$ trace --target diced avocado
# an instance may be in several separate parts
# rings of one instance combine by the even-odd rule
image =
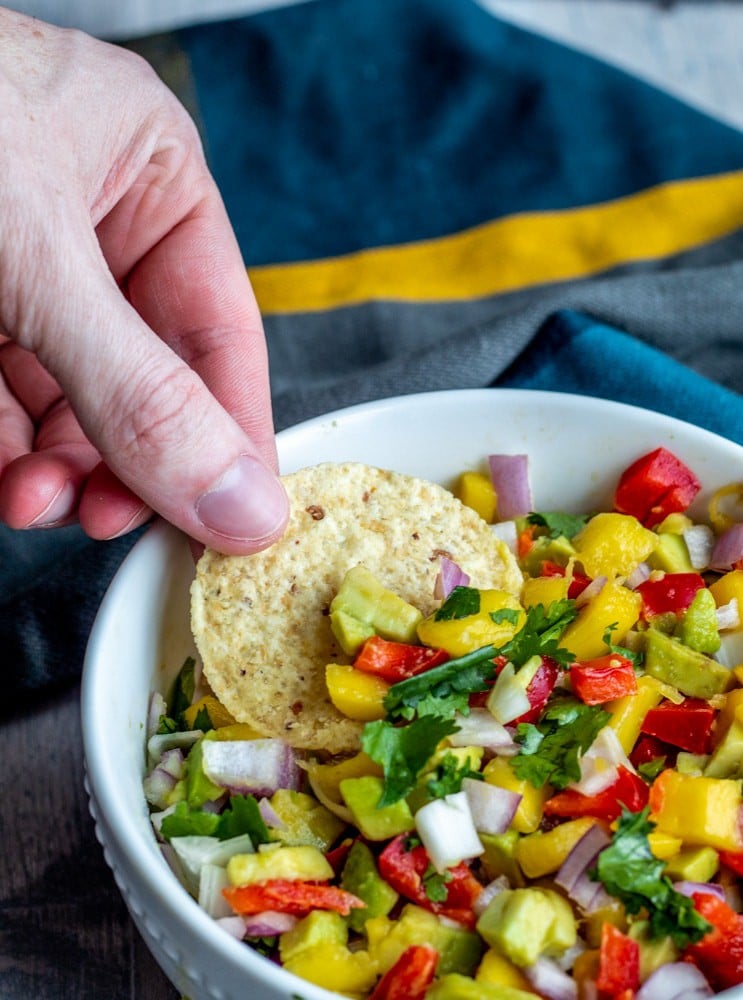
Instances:
[[[488,878],[492,880],[501,876],[505,876],[512,887],[520,888],[526,886],[526,880],[516,858],[520,834],[515,829],[511,829],[502,834],[497,835],[480,833],[479,836],[485,850],[480,859]]]
[[[353,817],[355,824],[366,838],[374,841],[388,839],[402,833],[410,831],[414,828],[414,818],[406,801],[402,799],[392,804],[380,808],[378,804],[383,792],[384,785],[382,779],[369,775],[356,778],[348,778],[340,781],[340,792]]]
[[[348,655],[355,655],[365,638],[375,633],[387,639],[403,642],[415,642],[418,623],[422,620],[422,613],[386,587],[362,565],[357,565],[347,572],[335,597],[330,606],[331,627],[340,645]],[[354,629],[348,619],[352,620],[359,626]]]
[[[304,793],[287,789],[280,789],[271,796],[270,803],[274,811],[282,822],[282,826],[270,827],[272,838],[288,846],[307,844],[314,845],[322,851],[327,851],[343,830],[345,823],[313,797]]]
[[[437,971],[440,976],[454,971],[466,975],[474,973],[481,959],[483,947],[480,937],[475,933],[451,924],[445,924],[430,911],[408,903],[395,921],[385,916],[371,918],[365,924],[369,953],[382,973],[390,969],[409,946],[420,944],[429,944],[439,952]]]
[[[379,875],[373,854],[367,845],[357,840],[352,846],[346,859],[341,876],[341,886],[366,903],[366,907],[353,909],[347,918],[348,924],[354,931],[362,931],[365,923],[369,918],[387,915],[399,898],[398,893]]]
[[[426,993],[426,1000],[538,1000],[537,994],[512,987],[478,981],[459,974],[449,974],[434,982]]]
[[[617,900],[612,900],[606,904],[584,915],[581,925],[581,934],[589,948],[600,948],[604,923],[609,923],[624,932],[627,927],[626,911],[624,905]]]
[[[225,795],[225,789],[212,782],[205,773],[203,767],[203,741],[211,737],[208,733],[194,744],[189,753],[186,762],[186,801],[191,808],[200,808],[208,801],[215,801]]]
[[[239,886],[272,879],[283,879],[313,881],[323,881],[333,877],[333,870],[321,851],[312,846],[271,847],[252,854],[236,854],[228,862],[227,871],[231,884]]]
[[[705,776],[719,778],[735,778],[740,776],[743,769],[743,720],[739,719],[737,713],[724,736],[708,760],[703,772]]]
[[[665,571],[667,573],[691,573],[695,571],[691,564],[686,543],[682,534],[665,531],[659,533],[657,546],[647,560],[652,569]]]
[[[348,927],[342,916],[336,912],[315,910],[302,919],[290,930],[280,935],[279,942],[279,949],[282,963],[286,963],[304,949],[320,943],[333,943],[346,945],[348,937]]]
[[[709,657],[686,646],[678,640],[651,627],[645,634],[645,669],[648,674],[675,687],[689,697],[708,699],[727,690],[731,683],[731,674],[729,670]]]
[[[489,945],[496,947],[519,967],[531,966],[542,954],[551,955],[559,954],[575,944],[577,936],[576,923],[573,911],[568,901],[553,890],[538,888],[503,890],[488,905],[477,922],[477,930]]]
[[[555,563],[563,567],[567,565],[570,559],[576,557],[577,553],[575,548],[569,539],[564,534],[554,538],[546,536],[537,536],[532,547],[524,560],[524,568],[529,576],[539,577],[541,569],[541,564],[546,561]]]
[[[696,775],[701,776],[710,760],[710,755],[694,754],[682,751],[677,755],[676,762],[676,769],[683,774]]]
[[[698,848],[687,848],[682,850],[667,862],[665,872],[672,880],[682,880],[696,882],[708,882],[714,877],[719,867],[719,854],[713,847],[700,847]]]
[[[680,641],[690,648],[699,652],[711,654],[719,649],[721,643],[717,624],[715,599],[709,590],[705,588],[700,588],[695,595],[691,603],[676,627],[675,634]]]
[[[640,981],[643,982],[661,966],[678,961],[679,953],[670,936],[655,938],[651,937],[649,921],[639,920],[632,923],[628,929],[628,936],[637,941],[639,945],[640,975]]]

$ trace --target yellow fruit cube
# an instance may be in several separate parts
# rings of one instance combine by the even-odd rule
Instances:
[[[635,623],[639,616],[641,605],[640,595],[616,581],[609,580],[600,591],[580,611],[577,619],[570,624],[561,636],[560,645],[572,652],[579,661],[599,657],[609,651],[603,637],[612,625],[617,625],[611,634],[611,642],[621,644],[627,632]]]
[[[519,780],[507,759],[502,757],[494,757],[486,766],[482,773],[485,780],[491,784],[520,794],[522,797],[512,823],[512,828],[521,833],[532,833],[537,830],[542,820],[544,804],[552,793],[552,787],[546,784],[540,789],[535,788],[528,780]]]
[[[626,577],[651,554],[658,542],[658,535],[643,526],[634,516],[617,513],[606,512],[595,515],[573,539],[573,544],[584,567],[589,576]]]
[[[360,721],[371,721],[384,718],[385,712],[383,702],[390,685],[383,679],[356,669],[351,665],[334,663],[326,666],[326,683],[331,701],[341,713],[352,719]]]
[[[634,747],[640,733],[642,724],[647,713],[650,709],[656,707],[662,700],[663,696],[658,684],[653,677],[644,676],[637,679],[637,693],[607,703],[605,707],[612,715],[609,724],[615,732],[624,752],[629,755]]]
[[[650,799],[651,811],[650,819],[657,824],[659,829],[682,839],[685,845],[704,847],[740,852],[743,848],[739,819],[742,782],[736,779],[714,778],[684,774],[668,769],[660,774],[652,786]]]
[[[741,621],[736,630],[743,629],[743,570],[737,569],[727,573],[711,584],[709,588],[718,607],[727,604],[733,599],[737,599]]]
[[[560,576],[548,577],[550,576],[527,578],[523,585],[521,597],[524,607],[531,608],[541,604],[547,609],[553,602],[562,600],[567,597],[568,585],[567,577]]]
[[[536,878],[558,871],[574,846],[597,821],[592,817],[582,817],[561,824],[547,832],[535,832],[520,839],[516,847],[516,858],[526,876]]]
[[[486,522],[492,523],[496,520],[497,506],[497,496],[490,477],[482,472],[468,471],[461,474],[455,486],[454,493],[462,503],[476,511]]]

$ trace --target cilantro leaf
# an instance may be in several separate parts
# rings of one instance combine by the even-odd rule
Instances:
[[[205,733],[215,728],[213,724],[207,708],[203,705],[196,714],[193,726],[193,730],[200,730]]]
[[[459,759],[452,752],[447,752],[443,756],[426,783],[426,787],[430,795],[434,798],[442,798],[450,794],[454,794],[461,791],[463,780],[468,777],[479,780],[484,780],[483,775],[478,771],[471,769],[467,761],[460,763]]]
[[[161,715],[159,718],[158,726],[156,731],[157,735],[170,734],[178,731],[178,724],[176,720],[166,715]]]
[[[611,639],[613,632],[618,628],[618,623],[615,622],[608,626],[602,637],[611,654],[622,656],[631,661],[635,669],[642,665],[644,657],[642,652],[636,652],[626,647],[612,643]]]
[[[480,593],[477,589],[464,586],[456,586],[434,614],[434,621],[441,621],[461,619],[476,614],[480,611]]]
[[[647,781],[652,781],[665,767],[667,757],[664,755],[652,759],[639,765],[637,769],[639,774]]]
[[[499,624],[506,622],[512,625],[517,625],[519,618],[519,611],[512,608],[502,608],[495,611],[490,612],[489,616],[495,624]]]
[[[564,599],[550,604],[547,609],[542,603],[528,609],[525,625],[503,646],[498,650],[498,654],[504,656],[517,667],[523,666],[533,655],[550,657],[563,667],[571,665],[575,660],[574,654],[559,646],[558,638],[564,630],[578,615],[574,600]]]
[[[494,645],[487,645],[414,676],[391,686],[384,699],[384,707],[389,717],[410,717],[421,704],[429,705],[429,714],[444,715],[455,703],[459,711],[470,693],[485,691],[489,688],[487,682],[496,675],[493,657],[498,653]],[[428,697],[443,701],[441,710],[432,712]],[[464,699],[450,699],[456,694],[465,695]]]
[[[215,836],[217,827],[219,823],[219,816],[214,813],[210,813],[197,809],[191,809],[185,801],[181,801],[176,806],[174,811],[163,819],[160,831],[165,840],[169,840],[175,837],[190,836]]]
[[[521,723],[517,727],[516,740],[521,746],[520,753],[510,760],[511,766],[518,778],[527,781],[535,787],[540,789],[547,782],[560,789],[579,779],[581,774],[579,758],[591,745],[600,731],[610,719],[610,714],[597,706],[589,706],[570,698],[557,698],[549,705],[537,725]]]
[[[185,801],[179,802],[172,813],[165,817],[161,825],[161,834],[167,840],[177,837],[188,836],[214,836],[221,840],[225,840],[248,833],[254,846],[271,841],[268,830],[260,814],[256,800],[251,796],[237,796],[230,797],[229,805],[219,814],[189,807]]]
[[[403,798],[415,788],[419,774],[436,749],[441,740],[457,730],[456,722],[433,715],[426,715],[404,726],[395,726],[388,721],[380,720],[364,725],[361,740],[362,749],[384,769],[384,789],[378,804],[380,808],[394,803]]]
[[[696,910],[692,899],[676,891],[670,879],[663,874],[665,863],[653,856],[647,836],[655,826],[648,818],[649,806],[637,814],[623,810],[611,843],[598,856],[595,869],[589,872],[589,877],[602,883],[609,894],[622,901],[630,914],[647,911],[651,936],[656,937],[670,936],[678,948],[699,941],[712,927]]]
[[[175,680],[169,707],[169,716],[180,723],[182,715],[189,707],[193,701],[195,690],[195,659],[189,656],[185,660]]]
[[[447,885],[452,879],[452,875],[448,870],[441,873],[437,872],[433,865],[429,865],[422,877],[422,884],[427,897],[432,902],[446,902],[448,895],[448,890]]]
[[[528,523],[547,529],[547,536],[554,539],[563,536],[571,539],[583,528],[589,519],[589,515],[573,515],[563,512],[535,512],[528,515],[526,519]]]

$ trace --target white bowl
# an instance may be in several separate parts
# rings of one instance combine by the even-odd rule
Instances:
[[[118,572],[102,604],[92,630],[84,666],[82,697],[83,735],[91,810],[105,855],[133,919],[160,966],[179,991],[191,1000],[243,1000],[247,997],[269,1000],[317,1000],[335,995],[294,977],[222,931],[182,888],[162,859],[152,832],[142,788],[145,759],[145,726],[149,696],[153,687],[165,691],[187,654],[192,653],[187,600],[194,567],[186,540],[169,526],[159,522],[136,544]],[[359,460],[450,484],[461,470],[481,466],[487,453],[528,453],[536,510],[590,511],[609,504],[618,475],[633,459],[663,444],[694,469],[704,486],[692,510],[702,515],[714,489],[741,476],[743,448],[706,431],[650,411],[586,397],[542,392],[485,389],[418,394],[357,406],[303,423],[278,435],[282,472],[323,461]],[[725,995],[743,995],[739,988]]]

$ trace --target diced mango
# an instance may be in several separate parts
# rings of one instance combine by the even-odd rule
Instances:
[[[650,709],[656,707],[661,701],[663,696],[656,681],[652,678],[646,676],[638,678],[636,694],[617,699],[606,704],[605,709],[611,713],[609,724],[614,730],[625,753],[629,755],[639,737],[642,724],[647,713]]]
[[[656,534],[643,526],[637,519],[630,515],[608,512],[595,515],[573,539],[573,544],[586,571],[593,578],[604,575],[610,579],[617,576],[625,577],[632,573],[642,561],[646,559],[657,545],[658,539]]]
[[[507,759],[502,757],[494,757],[486,766],[482,772],[485,780],[491,784],[520,794],[522,797],[512,823],[512,828],[520,833],[532,833],[537,830],[542,820],[544,804],[553,792],[552,787],[546,784],[540,789],[535,788],[530,782],[518,778]]]
[[[241,886],[271,879],[281,879],[315,881],[324,881],[333,877],[333,870],[322,852],[316,847],[308,845],[273,848],[250,854],[237,854],[232,856],[227,865],[227,874],[231,885]]]
[[[516,858],[525,875],[531,878],[538,878],[557,871],[561,866],[574,846],[589,829],[598,821],[592,817],[582,817],[565,822],[546,832],[535,832],[521,838],[516,847]]]
[[[737,598],[739,613],[742,619],[736,630],[743,629],[743,570],[737,569],[727,573],[711,584],[709,588],[718,607],[726,604]]]
[[[737,688],[727,692],[724,696],[724,704],[717,715],[713,734],[714,746],[718,746],[724,739],[743,706],[743,688]]]
[[[511,962],[495,948],[489,948],[485,953],[474,977],[477,982],[517,988],[523,990],[530,990],[529,982],[517,966]]]
[[[360,721],[371,721],[384,718],[385,712],[383,702],[390,685],[379,677],[356,669],[350,665],[334,663],[326,666],[326,682],[330,699],[340,712],[350,718]]]
[[[460,618],[437,620],[436,612],[421,621],[418,627],[418,638],[426,645],[446,650],[452,657],[457,657],[488,644],[503,645],[523,626],[526,617],[522,606],[514,595],[502,590],[480,590],[479,612]],[[508,609],[517,612],[516,622],[494,621],[490,613]]]
[[[525,579],[521,596],[522,603],[527,609],[542,604],[546,609],[552,603],[566,598],[568,589],[568,578],[561,576],[545,576]]]
[[[206,711],[213,728],[223,727],[235,723],[235,719],[227,709],[212,695],[205,695],[187,708],[184,713],[184,719],[188,729],[195,729],[199,712]]]
[[[487,523],[492,523],[496,520],[497,510],[497,495],[489,475],[474,471],[466,471],[460,475],[455,486],[454,493],[462,503],[476,511]]]
[[[712,847],[687,848],[678,853],[675,857],[671,858],[666,866],[665,873],[674,880],[685,880],[702,883],[711,881],[719,869],[719,856],[717,851]]]
[[[623,904],[618,901],[613,901],[608,905],[597,909],[585,915],[582,925],[582,935],[589,947],[598,948],[601,943],[603,925],[609,923],[624,932],[627,928],[627,920],[626,911]]]
[[[651,809],[651,820],[656,823],[659,829],[679,838],[688,846],[712,847],[719,850],[742,851],[743,847],[740,826],[741,788],[743,783],[739,780],[702,777],[681,774],[671,769],[662,772],[656,779],[651,789],[650,801]]]
[[[673,836],[663,831],[655,829],[648,834],[648,843],[651,851],[654,857],[660,860],[668,860],[679,854],[681,850],[683,842],[680,837]]]
[[[302,949],[284,963],[284,968],[302,978],[328,990],[347,995],[351,993],[363,993],[371,989],[377,977],[377,967],[366,951],[350,951],[347,946],[331,941],[314,944]]]
[[[580,611],[577,619],[570,624],[561,636],[560,645],[573,653],[578,661],[596,658],[608,652],[608,647],[603,637],[612,625],[616,626],[611,635],[611,641],[616,644],[622,642],[627,632],[635,623],[639,616],[641,605],[640,595],[616,581],[609,580],[601,590]]]

